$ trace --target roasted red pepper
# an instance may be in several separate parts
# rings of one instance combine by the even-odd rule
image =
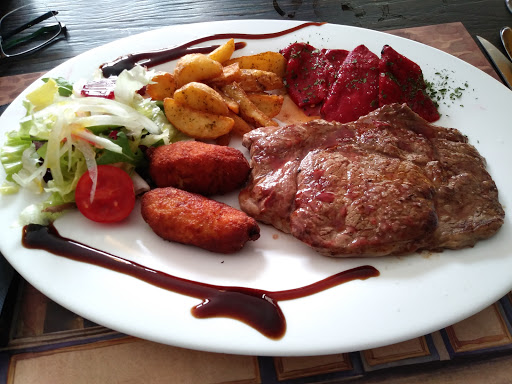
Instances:
[[[365,115],[378,107],[379,69],[378,71],[379,60],[378,56],[373,53],[364,45],[360,45],[349,53],[339,70],[336,76],[336,80],[331,88],[328,96],[325,101],[321,110],[322,116],[327,120],[332,120],[344,123],[356,120],[361,116]]]
[[[405,103],[415,112],[426,120],[430,122],[438,120],[440,116],[434,103],[426,91],[426,84],[423,77],[422,71],[419,65],[397,52],[390,45],[385,45],[382,50],[379,65],[380,72],[379,89],[379,106],[394,103]]]

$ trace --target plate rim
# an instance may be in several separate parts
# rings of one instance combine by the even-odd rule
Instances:
[[[135,35],[125,37],[115,41],[98,47],[83,53],[70,59],[51,70],[46,74],[43,77],[53,72],[57,72],[61,69],[72,64],[74,60],[79,60],[84,57],[88,56],[99,50],[103,50],[114,44],[132,40],[134,36],[149,35],[165,30],[175,28],[173,27],[190,28],[199,25],[213,25],[222,23],[237,24],[241,21],[243,22],[260,23],[271,22],[271,24],[282,25],[286,24],[295,25],[304,22],[297,20],[291,20],[286,22],[269,19],[245,19],[243,20],[214,21],[203,23],[182,24],[175,26],[169,26],[148,31]],[[285,349],[280,352],[277,348],[274,352],[267,349],[269,348],[264,346],[256,351],[258,355],[271,355],[275,356],[282,355],[310,355],[314,354],[337,353],[337,351],[331,349],[330,351],[320,348],[308,351],[300,351]],[[182,343],[178,346],[202,350],[242,354],[254,354],[254,352],[249,350],[239,350],[234,346],[221,350],[211,346],[207,347],[200,345]],[[430,49],[438,51],[444,55],[448,55],[473,69],[474,67],[460,59],[443,52],[436,48],[431,47],[419,42],[414,41],[398,36],[393,36],[393,39],[402,39],[417,44],[424,45]],[[353,30],[358,30],[371,31],[371,33],[386,34],[385,32],[370,30],[364,28],[327,23],[324,25],[332,26],[336,28],[347,28]],[[19,104],[19,100],[23,98],[27,91],[36,84],[39,80],[37,80],[17,97],[12,104]],[[12,254],[7,255],[5,254],[2,241],[0,248],[10,263],[11,262]],[[3,119],[5,115],[10,113],[11,107],[8,107],[0,119]],[[482,71],[480,71],[491,79],[500,84],[496,79]],[[20,273],[27,281],[31,282],[30,277]],[[59,298],[49,297],[60,304]],[[33,286],[39,289],[44,293],[44,287]],[[73,311],[82,315],[80,308]],[[509,288],[505,289],[505,293],[512,288],[512,282]],[[475,313],[484,308],[479,308],[471,313]],[[453,317],[449,319],[450,324],[454,319]],[[3,210],[0,202],[0,211]],[[404,340],[409,339],[408,335]],[[109,326],[109,328],[116,329],[113,327]],[[362,346],[356,350],[362,349]],[[468,313],[465,313],[466,318]]]

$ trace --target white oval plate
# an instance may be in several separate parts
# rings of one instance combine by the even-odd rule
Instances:
[[[286,334],[278,341],[269,339],[243,323],[225,318],[195,319],[189,311],[199,300],[157,288],[134,278],[91,265],[72,261],[42,251],[25,249],[21,244],[21,229],[16,223],[19,213],[35,197],[23,192],[17,195],[0,197],[0,250],[24,278],[48,297],[74,312],[97,323],[121,332],[162,343],[194,349],[229,353],[259,355],[314,355],[354,351],[391,344],[429,333],[464,319],[498,300],[512,288],[511,226],[507,215],[504,225],[496,236],[469,249],[424,255],[362,259],[331,259],[319,255],[298,241],[270,227],[262,225],[262,237],[234,255],[220,255],[160,240],[141,219],[138,204],[127,221],[117,225],[101,225],[89,221],[76,212],[70,212],[54,223],[62,235],[166,273],[210,284],[244,286],[273,291],[301,287],[350,268],[366,264],[376,267],[382,275],[365,281],[354,281],[305,298],[279,303],[288,322]],[[512,139],[510,113],[512,93],[500,83],[478,69],[446,53],[409,40],[365,29],[327,24],[319,27],[314,26],[277,38],[262,40],[247,40],[247,47],[235,54],[240,55],[280,49],[295,41],[305,41],[319,48],[336,48],[351,49],[362,43],[378,54],[385,43],[421,65],[427,80],[435,80],[437,71],[445,71],[454,87],[470,83],[461,99],[441,105],[442,118],[437,124],[461,130],[488,161],[488,168],[499,189],[501,202],[507,211],[512,193],[510,169],[512,162]],[[219,33],[266,33],[280,31],[301,23],[293,21],[240,20],[173,26],[126,38],[79,55],[49,72],[47,76],[61,76],[72,81],[82,78],[90,78],[99,65],[124,54],[174,46],[197,38]],[[36,82],[14,101],[1,117],[2,143],[6,131],[16,128],[24,112],[21,102],[25,94],[41,83]],[[222,199],[237,208],[237,194]],[[0,181],[6,178],[2,168]]]

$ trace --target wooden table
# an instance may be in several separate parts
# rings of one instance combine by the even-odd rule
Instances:
[[[434,333],[393,346],[338,355],[296,358],[281,358],[227,355],[185,350],[169,346],[164,346],[120,334],[90,322],[58,306],[28,284],[24,284],[15,308],[15,316],[5,348],[0,348],[0,384],[79,382],[140,382],[145,378],[150,384],[160,379],[164,382],[239,383],[282,383],[286,384],[330,382],[371,383],[411,383],[422,382],[440,384],[465,383],[509,383],[512,376],[512,294],[508,295],[482,312],[465,321]],[[59,19],[68,26],[66,38],[29,57],[0,62],[0,105],[8,103],[39,74],[78,54],[111,41],[150,29],[174,24],[243,18],[324,21],[386,31],[431,45],[460,57],[497,78],[473,37],[478,34],[498,45],[498,30],[512,20],[502,0],[484,1],[456,0],[416,0],[366,1],[360,0],[258,1],[139,1],[131,0],[123,3],[111,1],[51,1],[52,8],[59,10]],[[16,7],[17,1],[5,1],[0,6],[0,14]],[[40,7],[41,1],[33,0],[34,7]]]
[[[387,30],[457,22],[461,22],[472,36],[479,35],[498,45],[499,31],[502,26],[512,23],[512,16],[507,10],[503,0],[268,0],[264,1],[254,0],[245,1],[237,0],[200,0],[196,1],[186,0],[91,0],[54,0],[45,2],[51,4],[51,8],[59,11],[58,19],[67,25],[68,33],[64,40],[48,47],[34,55],[0,63],[0,76],[6,76],[34,72],[47,71],[66,60],[90,49],[118,39],[148,30],[169,25],[231,19],[262,19],[320,21],[361,27],[383,31]],[[31,3],[36,8],[42,8],[43,0],[3,0],[0,5],[0,15],[20,4]]]

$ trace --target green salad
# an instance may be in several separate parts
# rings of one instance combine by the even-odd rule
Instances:
[[[101,79],[92,82],[82,81],[72,84],[61,78],[44,78],[41,86],[28,94],[23,102],[26,112],[19,125],[8,132],[0,152],[0,160],[6,172],[6,179],[0,187],[0,194],[14,194],[22,187],[39,194],[45,193],[47,197],[43,202],[29,207],[22,214],[22,221],[36,223],[47,223],[75,203],[75,189],[80,178],[88,172],[93,182],[93,192],[95,189],[97,166],[111,164],[124,170],[130,175],[136,186],[145,183],[136,171],[146,166],[142,148],[166,144],[186,138],[169,123],[158,102],[142,96],[140,90],[150,83],[154,73],[136,65],[133,69],[123,71],[117,78]]]

